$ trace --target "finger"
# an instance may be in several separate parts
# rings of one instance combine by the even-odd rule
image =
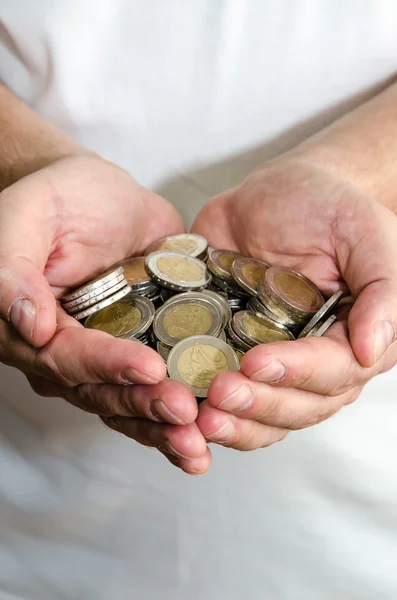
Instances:
[[[56,326],[56,303],[50,287],[43,274],[46,262],[51,250],[52,236],[55,225],[55,220],[49,203],[45,204],[45,198],[41,198],[42,210],[37,206],[33,213],[31,209],[32,204],[29,200],[35,192],[18,184],[18,188],[11,186],[0,194],[0,317],[11,323],[22,337],[33,346],[41,347],[53,336]]]
[[[254,450],[259,448],[266,447],[284,439],[288,433],[289,430],[262,424],[258,422],[229,415],[223,411],[213,407],[208,402],[203,402],[200,406],[197,424],[204,437],[208,441],[228,447],[244,451]]]
[[[345,322],[336,322],[322,338],[309,337],[294,341],[265,344],[255,347],[244,356],[241,363],[241,372],[252,380],[284,387],[293,387],[319,394],[337,396],[346,392],[352,388],[365,383],[372,377],[392,364],[397,355],[397,348],[390,349],[390,355],[385,355],[381,362],[371,369],[362,368],[351,348]]]
[[[396,235],[397,229],[397,218],[392,212],[377,203],[358,204],[355,213],[351,216],[351,210],[347,212],[342,202],[340,208],[340,214],[335,225],[336,252],[342,273],[353,295],[356,299],[348,320],[350,339],[354,352],[360,364],[364,367],[371,367],[376,364],[396,338],[397,316],[397,267],[395,259],[397,247]]]
[[[208,394],[207,404],[238,417],[285,429],[302,429],[319,423],[329,418],[344,406],[354,401],[359,395],[361,388],[357,387],[342,395],[333,397],[313,393],[291,388],[281,388],[257,382],[250,380],[240,373],[222,373],[213,381]]]
[[[139,443],[147,446],[156,447],[161,451],[176,457],[188,460],[203,457],[206,453],[207,446],[203,436],[195,423],[182,426],[154,423],[145,419],[118,417],[105,418],[101,419],[109,427],[133,439]]]
[[[162,453],[167,459],[170,463],[177,467],[181,469],[186,473],[192,475],[201,475],[208,471],[212,463],[212,455],[209,448],[207,448],[206,453],[199,458],[191,459],[178,458],[170,454],[163,451]]]
[[[74,386],[83,383],[104,383],[127,384],[132,383],[155,384],[164,379],[167,371],[164,362],[155,351],[144,345],[130,340],[118,339],[99,331],[86,329],[59,309],[59,323],[57,332],[48,344],[38,350],[33,349],[8,326],[4,323],[0,325],[0,357],[3,362],[27,372],[41,376],[67,386]]]

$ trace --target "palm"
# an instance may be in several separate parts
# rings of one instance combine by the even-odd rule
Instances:
[[[62,160],[26,178],[13,187],[29,188],[33,200],[28,209],[32,211],[29,221],[35,236],[40,236],[43,230],[37,222],[41,220],[47,234],[49,224],[51,229],[44,274],[53,288],[72,287],[112,264],[128,256],[141,253],[147,245],[155,239],[164,235],[183,231],[183,223],[176,211],[167,201],[142,187],[123,170],[98,158],[90,157],[75,157]]]

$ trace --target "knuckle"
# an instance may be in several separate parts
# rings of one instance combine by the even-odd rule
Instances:
[[[36,369],[42,374],[49,379],[53,380],[67,386],[73,385],[74,382],[70,378],[67,373],[63,373],[61,368],[58,362],[56,361],[51,352],[50,349],[45,348],[37,353],[35,363]]]

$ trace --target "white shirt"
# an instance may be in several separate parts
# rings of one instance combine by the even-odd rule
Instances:
[[[171,466],[159,454],[103,427],[95,416],[84,413],[58,399],[46,399],[35,396],[20,373],[0,365],[0,600],[129,600],[133,599],[202,600],[395,600],[397,596],[397,487],[395,473],[397,407],[395,400],[397,370],[371,381],[359,400],[323,424],[293,434],[276,446],[246,454],[215,446],[211,472],[200,478],[189,477]],[[141,183],[165,195],[180,211],[188,224],[210,196],[237,183],[262,161],[292,146],[359,103],[395,72],[397,63],[397,4],[389,0],[277,0],[69,0],[16,0],[1,7],[3,23],[0,51],[0,77],[24,100],[79,141],[130,171]]]

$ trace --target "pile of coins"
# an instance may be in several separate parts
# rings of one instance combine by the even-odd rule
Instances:
[[[316,286],[300,273],[244,256],[232,251],[210,249],[204,237],[194,234],[179,234],[158,240],[146,249],[144,256],[127,259],[115,265],[105,273],[68,294],[62,300],[65,310],[77,319],[85,320],[83,326],[104,331],[116,337],[135,340],[154,347],[166,362],[169,376],[188,385],[197,398],[205,398],[212,379],[223,370],[239,370],[239,363],[245,352],[258,344],[291,340],[302,337],[323,335],[336,319],[332,312],[343,294],[339,291],[326,302]]]

